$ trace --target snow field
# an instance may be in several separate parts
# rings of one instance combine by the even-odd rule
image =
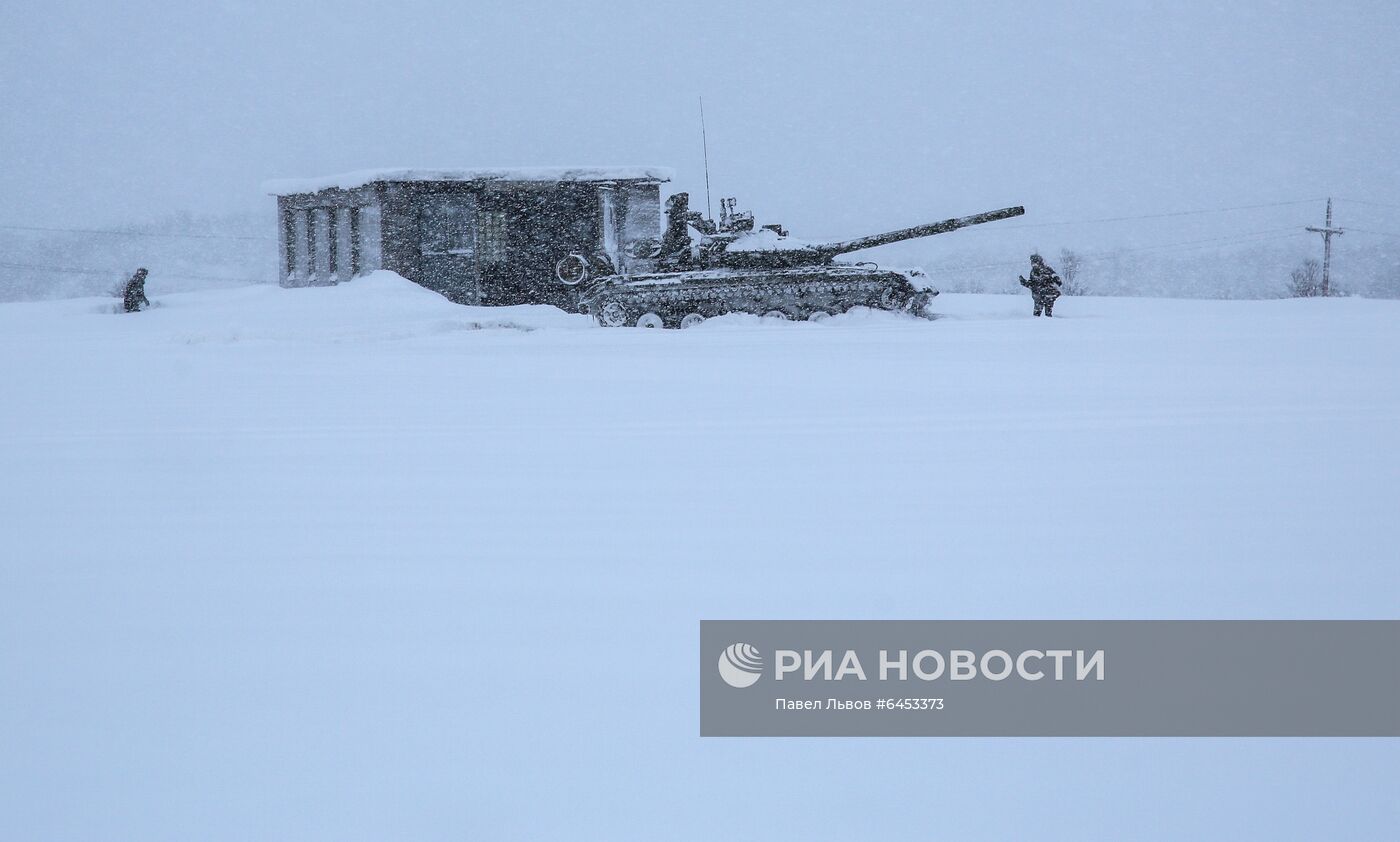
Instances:
[[[700,740],[695,653],[700,618],[1395,618],[1400,608],[1399,302],[1354,299],[1250,302],[1061,298],[1055,320],[1031,319],[1029,297],[941,295],[936,322],[858,311],[818,325],[726,316],[687,331],[605,330],[549,307],[463,308],[384,272],[334,288],[254,287],[160,296],[158,309],[114,316],[107,298],[0,305],[0,814],[17,839],[838,838],[903,835],[985,838],[1377,837],[1395,828],[1400,759],[1391,740]]]

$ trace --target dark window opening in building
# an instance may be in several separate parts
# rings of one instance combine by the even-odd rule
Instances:
[[[475,251],[475,240],[473,226],[476,203],[469,197],[433,197],[422,204],[420,215],[420,249],[423,254],[450,255],[472,255]]]
[[[306,235],[305,239],[306,267],[306,277],[308,281],[315,277],[317,262],[315,212],[314,209],[309,209],[304,212]]]
[[[506,215],[505,211],[489,211],[479,214],[479,246],[478,257],[483,263],[492,264],[504,263],[507,259],[507,236]]]
[[[349,210],[348,224],[350,247],[350,276],[358,276],[362,270],[360,223],[360,209],[356,207]]]
[[[326,211],[327,219],[328,277],[337,278],[341,268],[340,264],[341,258],[339,245],[340,215],[336,209],[329,209]]]
[[[294,220],[294,214],[290,211],[286,211],[282,214],[283,240],[285,245],[284,264],[284,276],[295,276],[297,267],[296,262],[297,245],[296,240],[296,228]]]

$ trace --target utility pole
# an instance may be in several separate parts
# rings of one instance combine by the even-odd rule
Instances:
[[[1324,255],[1322,281],[1322,293],[1324,297],[1330,296],[1330,262],[1332,250],[1332,235],[1340,235],[1344,233],[1343,229],[1333,227],[1332,200],[1329,196],[1327,201],[1325,226],[1321,228],[1313,227],[1306,227],[1307,231],[1321,234],[1324,242]]]

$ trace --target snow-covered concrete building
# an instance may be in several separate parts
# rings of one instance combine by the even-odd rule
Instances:
[[[555,281],[554,264],[569,254],[605,256],[618,271],[626,271],[634,255],[651,252],[661,233],[660,184],[671,180],[670,170],[654,167],[581,167],[561,168],[441,170],[413,169],[373,170],[320,178],[271,181],[264,188],[278,199],[280,278],[281,286],[329,285],[378,269],[388,269],[463,304],[550,303],[573,309],[575,290]]]

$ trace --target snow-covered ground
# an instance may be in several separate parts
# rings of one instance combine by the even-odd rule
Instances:
[[[387,274],[328,289],[243,288],[160,296],[155,310],[114,316],[110,298],[0,305],[0,837],[11,839],[355,839],[1384,838],[1400,824],[1400,749],[1395,740],[699,739],[697,627],[701,618],[1394,618],[1400,615],[1400,302],[1357,299],[1249,302],[1064,298],[1056,320],[1030,319],[1028,298],[942,295],[935,323],[869,312],[801,325],[730,316],[689,331],[603,330],[558,310],[461,308]]]

